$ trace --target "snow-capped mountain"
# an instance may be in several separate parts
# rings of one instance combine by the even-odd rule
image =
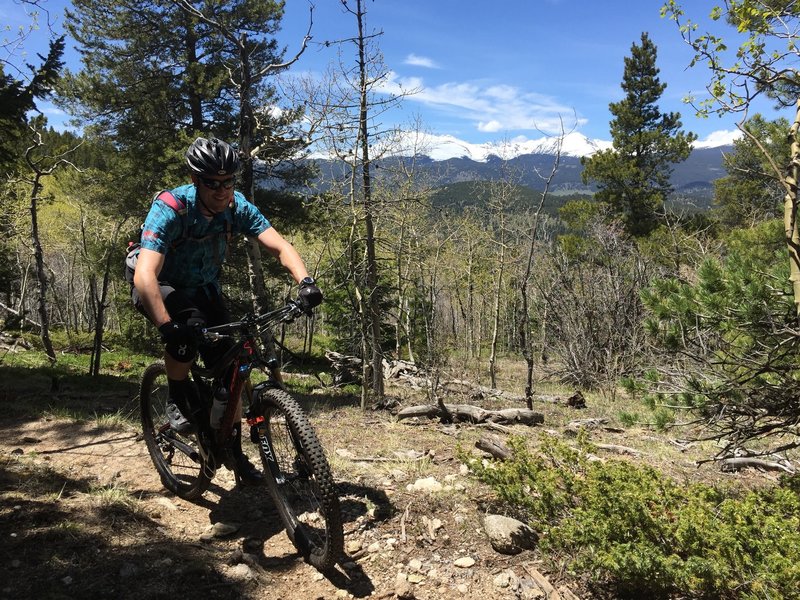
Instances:
[[[612,147],[611,141],[606,140],[590,139],[578,132],[571,132],[560,139],[556,136],[545,136],[535,139],[520,137],[480,144],[470,143],[451,135],[430,134],[415,138],[414,154],[427,156],[435,161],[440,161],[455,158],[465,158],[483,163],[491,156],[496,156],[507,161],[522,155],[537,154],[554,155],[560,142],[561,156],[582,157]],[[739,132],[718,131],[711,134],[703,140],[698,140],[694,145],[694,149],[714,148],[731,145]]]

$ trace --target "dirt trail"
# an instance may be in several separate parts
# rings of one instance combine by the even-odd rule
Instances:
[[[314,420],[330,456],[341,487],[347,549],[352,556],[334,576],[325,577],[301,561],[282,529],[265,488],[235,489],[232,474],[221,468],[205,497],[194,503],[181,500],[164,490],[136,430],[100,429],[95,424],[56,420],[0,421],[0,586],[0,598],[239,598],[296,600],[363,597],[388,598],[519,598],[519,590],[496,577],[512,572],[521,577],[533,564],[533,554],[510,557],[494,553],[480,532],[480,518],[458,462],[452,456],[453,436],[429,431],[414,441],[428,445],[432,460],[393,460],[360,461],[354,454],[372,446],[366,436],[398,436],[398,440],[423,429],[397,425],[389,419],[358,412],[337,411],[318,414]],[[450,482],[450,493],[432,497],[406,488],[417,477],[431,477]],[[474,566],[462,567],[464,556],[475,560]],[[348,438],[361,450],[347,449]]]

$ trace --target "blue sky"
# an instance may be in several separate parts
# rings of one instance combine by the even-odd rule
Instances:
[[[608,104],[622,98],[621,83],[624,59],[645,30],[657,46],[661,81],[668,85],[660,104],[661,111],[679,111],[683,117],[684,129],[697,133],[700,139],[729,139],[738,117],[698,119],[682,99],[689,94],[702,97],[709,72],[702,66],[687,69],[692,55],[673,22],[659,16],[662,0],[510,0],[490,2],[471,0],[366,0],[368,32],[383,31],[378,41],[391,74],[390,83],[419,89],[419,93],[405,99],[403,113],[394,117],[406,121],[419,116],[428,132],[457,139],[466,146],[496,143],[502,140],[535,140],[558,132],[560,118],[567,127],[593,140],[610,140]],[[313,42],[291,71],[317,74],[336,58],[337,48],[321,43],[355,35],[355,19],[343,10],[339,0],[315,0]],[[287,56],[295,51],[308,25],[308,1],[288,0],[279,40],[287,47]],[[26,22],[18,4],[13,0],[0,0],[0,23]],[[704,0],[687,1],[692,18],[704,18],[715,3]],[[43,0],[59,20],[64,0]],[[75,53],[68,53],[69,66],[75,68]],[[766,106],[759,108],[774,119]],[[50,114],[51,121],[58,122],[58,115]],[[731,28],[721,30],[731,36]]]

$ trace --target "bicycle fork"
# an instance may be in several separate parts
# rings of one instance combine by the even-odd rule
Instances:
[[[259,415],[254,417],[248,416],[246,421],[250,427],[250,437],[252,442],[258,446],[261,454],[264,458],[271,475],[278,484],[283,484],[285,480],[276,460],[268,430],[266,421],[263,416]]]

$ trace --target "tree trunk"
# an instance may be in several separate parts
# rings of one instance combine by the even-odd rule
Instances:
[[[798,230],[797,216],[798,206],[797,202],[798,180],[800,180],[800,98],[797,102],[795,119],[790,129],[789,136],[789,141],[791,145],[789,170],[785,180],[787,191],[784,204],[784,213],[785,233],[790,262],[790,280],[793,286],[794,301],[796,309],[796,316],[800,317],[800,234]]]
[[[114,259],[116,255],[115,250],[117,247],[118,236],[120,231],[125,223],[126,219],[124,219],[117,224],[112,240],[106,251],[105,263],[101,291],[98,297],[95,298],[96,312],[94,322],[94,336],[92,353],[90,363],[90,376],[97,377],[100,373],[100,369],[102,349],[102,344],[105,328],[106,319],[105,314],[109,305],[108,300],[108,293],[110,282],[110,276],[112,268],[115,263]]]
[[[369,341],[371,346],[372,370],[372,391],[378,402],[382,401],[384,394],[381,337],[380,295],[378,291],[378,269],[376,253],[376,241],[373,217],[373,203],[371,185],[368,110],[367,64],[365,54],[365,39],[363,19],[362,0],[357,0],[358,46],[358,58],[360,85],[360,112],[359,121],[365,226],[366,234],[366,305],[368,312]]]
[[[53,363],[57,360],[49,333],[49,318],[46,299],[48,284],[43,255],[43,251],[39,237],[38,222],[38,195],[42,188],[40,181],[42,174],[37,170],[33,179],[30,200],[31,226],[31,236],[33,245],[37,279],[39,288],[38,301],[38,311],[41,328],[40,334],[46,354]]]
[[[496,371],[497,346],[499,333],[500,314],[502,285],[504,273],[505,249],[505,241],[501,239],[500,245],[501,249],[498,266],[493,312],[493,326],[491,348],[489,360],[491,387],[497,388]]]
[[[105,319],[105,311],[108,306],[107,301],[111,267],[111,258],[114,253],[109,249],[107,256],[100,295],[96,300],[97,312],[96,312],[94,336],[92,353],[90,363],[90,376],[97,377],[100,373],[100,369]]]

